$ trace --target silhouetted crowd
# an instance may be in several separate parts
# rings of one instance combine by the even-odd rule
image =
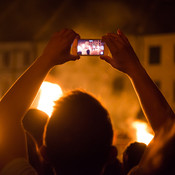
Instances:
[[[150,124],[155,134],[154,138],[148,146],[142,143],[135,142],[128,145],[123,154],[123,159],[122,163],[118,158],[118,149],[112,144],[113,138],[113,129],[109,114],[106,108],[92,95],[82,90],[73,90],[63,96],[55,102],[54,110],[50,118],[43,112],[36,109],[29,109],[41,85],[49,71],[55,66],[60,66],[69,61],[79,61],[80,55],[70,53],[73,42],[78,40],[80,36],[72,30],[68,29],[63,29],[52,36],[42,53],[11,87],[3,97],[0,102],[0,175],[7,175],[71,175],[69,174],[78,175],[175,175],[174,159],[175,135],[175,114],[160,91],[151,79],[142,65],[139,60],[126,36],[118,29],[116,33],[108,33],[102,37],[102,41],[106,43],[111,55],[101,55],[100,58],[110,64],[116,70],[123,72],[130,79],[136,93],[145,116]]]

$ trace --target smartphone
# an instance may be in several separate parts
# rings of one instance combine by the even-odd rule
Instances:
[[[86,56],[93,56],[104,55],[105,49],[105,43],[103,42],[99,39],[79,39],[77,45],[77,55]]]

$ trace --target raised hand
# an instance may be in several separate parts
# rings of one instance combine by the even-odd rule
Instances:
[[[116,34],[112,33],[109,33],[102,37],[102,39],[107,45],[112,55],[112,57],[106,56],[101,56],[100,58],[106,61],[112,65],[115,68],[123,72],[128,74],[132,74],[133,70],[136,66],[140,66],[140,64],[139,60],[136,55],[133,49],[125,35],[119,30],[118,29]]]
[[[71,55],[70,53],[71,45],[76,37],[79,37],[79,35],[72,30],[68,29],[64,29],[59,32],[54,33],[50,40],[49,41],[43,52],[41,56],[43,60],[43,61],[48,62],[46,63],[53,65],[51,66],[62,64],[68,61],[75,60],[79,59],[80,57],[77,55]]]

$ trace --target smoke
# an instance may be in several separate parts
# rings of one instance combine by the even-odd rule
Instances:
[[[67,28],[74,28],[76,29],[80,27],[98,33],[115,32],[117,28],[119,28],[129,34],[139,34],[163,32],[170,32],[175,31],[175,27],[170,19],[174,19],[175,15],[174,11],[175,3],[173,0],[166,1],[162,0],[156,1],[158,0],[151,1],[143,0],[139,1],[135,0],[132,1],[122,0],[115,1],[115,0],[101,1],[95,0],[82,1],[78,0],[66,0],[62,1],[56,0],[37,0],[39,1],[32,0],[28,1],[18,0],[10,1],[0,1],[0,40],[12,41],[23,40],[28,40],[35,39],[33,40],[48,39],[52,33],[66,27]]]
[[[77,26],[83,26],[89,30],[96,31],[103,33],[110,32],[116,32],[117,28],[123,29],[125,33],[132,33],[134,28],[136,32],[137,30],[136,28],[140,27],[139,25],[139,21],[142,21],[138,18],[143,15],[139,14],[138,13],[138,12],[133,10],[128,6],[120,2],[93,2],[90,1],[89,4],[87,4],[85,9],[80,12],[82,13],[76,12],[79,17],[77,20]]]

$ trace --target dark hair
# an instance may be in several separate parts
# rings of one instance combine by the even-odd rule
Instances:
[[[123,162],[124,170],[125,174],[129,174],[128,173],[134,166],[138,165],[147,147],[147,145],[143,143],[135,142],[133,143],[131,143],[125,150],[123,154]]]
[[[37,142],[38,144],[38,142],[42,142],[43,135],[44,129],[45,126],[49,117],[48,116],[45,112],[32,108],[34,109],[29,109],[25,115],[22,121],[24,128],[28,133],[32,135]]]
[[[78,175],[82,171],[88,174],[90,170],[92,175],[92,170],[99,172],[103,167],[107,159],[111,145],[112,145],[113,134],[112,125],[107,111],[95,98],[88,94],[82,91],[76,90],[61,98],[56,102],[55,109],[51,117],[48,122],[45,132],[45,145],[47,149],[47,153],[51,161],[54,166],[60,165],[59,169],[69,172],[76,172]]]

